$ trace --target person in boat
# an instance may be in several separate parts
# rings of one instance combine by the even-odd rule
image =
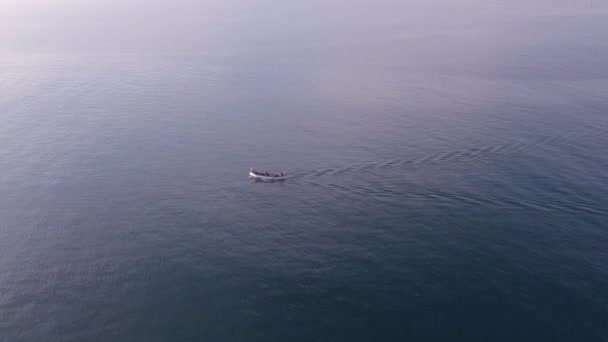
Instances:
[[[268,172],[266,170],[265,175],[266,176],[270,176]]]

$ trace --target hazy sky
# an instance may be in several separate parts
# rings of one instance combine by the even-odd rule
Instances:
[[[604,1],[598,0],[591,9],[587,0],[458,0],[376,0],[311,0],[303,1],[269,0],[0,0],[0,52],[137,52],[144,51],[167,52],[207,52],[219,49],[225,50],[231,46],[258,48],[280,44],[290,46],[323,44],[324,40],[335,41],[337,37],[347,43],[382,38],[409,37],[427,34],[445,34],[483,30],[507,31],[531,20],[550,16],[593,16],[608,22],[607,7]],[[564,26],[573,25],[564,20]]]

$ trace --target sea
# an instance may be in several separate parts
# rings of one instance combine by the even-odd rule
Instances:
[[[597,1],[426,1],[282,1],[272,0],[84,2],[26,0],[31,7],[7,1],[0,52],[0,341],[608,341],[608,4]],[[262,182],[248,179],[249,170],[287,173],[285,182]]]

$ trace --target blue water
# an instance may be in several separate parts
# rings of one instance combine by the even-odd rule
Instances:
[[[602,7],[548,6],[526,14],[519,7],[487,9],[496,16],[472,22],[401,23],[400,15],[349,13],[336,23],[322,18],[320,27],[307,24],[323,5],[314,2],[288,21],[255,20],[264,34],[242,27],[242,41],[231,35],[211,49],[154,51],[141,46],[124,52],[82,51],[8,52],[0,54],[0,298],[0,341],[505,341],[608,341],[608,108],[608,13]],[[286,172],[290,178],[282,183],[254,183],[246,177],[250,168]],[[244,6],[234,16],[245,21],[255,9]],[[339,6],[324,9],[332,15],[341,12]]]

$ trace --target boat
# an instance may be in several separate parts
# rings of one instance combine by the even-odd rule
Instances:
[[[249,178],[257,179],[261,180],[270,181],[277,181],[284,180],[286,179],[286,175],[282,172],[278,174],[275,174],[266,172],[262,172],[254,171],[251,167],[249,174]]]

